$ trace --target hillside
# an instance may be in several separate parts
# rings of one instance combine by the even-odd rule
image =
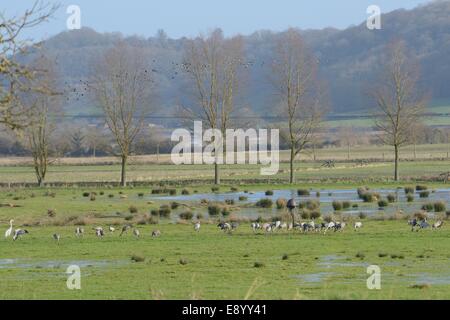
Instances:
[[[412,10],[397,10],[382,16],[382,30],[369,31],[364,23],[344,30],[330,29],[303,31],[305,40],[320,61],[320,74],[329,90],[331,109],[338,113],[359,111],[363,112],[369,105],[364,93],[381,57],[383,46],[394,38],[403,38],[421,64],[421,89],[431,92],[435,101],[450,101],[450,1],[436,1],[428,5],[418,7]],[[183,87],[183,75],[178,73],[173,66],[182,60],[185,39],[168,39],[163,34],[147,39],[136,36],[124,37],[118,33],[101,34],[89,28],[61,33],[47,40],[44,45],[56,58],[63,78],[61,82],[75,84],[88,77],[93,58],[122,38],[129,43],[146,48],[151,55],[152,68],[159,71],[156,74],[158,85],[158,115],[173,116],[173,106],[184,102]],[[268,31],[260,31],[245,37],[247,59],[254,61],[254,66],[250,68],[244,91],[238,99],[238,103],[250,107],[255,114],[270,114],[271,107],[275,103],[270,85],[266,79],[270,71],[271,50],[281,34]],[[66,107],[70,114],[96,114],[91,102],[86,99],[82,101],[70,101]]]

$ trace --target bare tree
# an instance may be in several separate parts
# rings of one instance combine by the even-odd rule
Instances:
[[[95,127],[89,127],[86,131],[85,140],[85,144],[91,153],[92,157],[95,158],[97,154],[97,149],[101,149],[104,151],[108,149],[108,144],[107,139],[103,132],[98,127],[94,126]]]
[[[145,117],[148,113],[149,109],[149,93],[152,82],[148,68],[147,57],[143,49],[129,46],[123,42],[119,42],[114,47],[107,51],[101,59],[96,62],[95,73],[89,83],[90,88],[94,93],[96,100],[102,108],[104,113],[106,124],[113,135],[118,147],[118,151],[117,156],[121,157],[121,177],[120,184],[126,187],[126,168],[129,157],[134,145],[134,141],[137,135],[143,127]]]
[[[317,61],[306,49],[301,36],[297,30],[293,29],[289,29],[281,38],[275,50],[275,59],[274,59],[271,78],[275,88],[281,100],[280,107],[281,116],[287,119],[287,128],[282,128],[281,133],[282,138],[286,141],[290,149],[290,183],[294,183],[294,162],[296,157],[307,145],[311,143],[313,137],[320,125],[323,112],[320,97],[320,91],[317,91],[316,73]]]
[[[194,107],[186,108],[191,118],[201,119],[208,128],[221,130],[223,139],[225,139],[225,130],[230,126],[231,120],[231,116],[234,110],[234,100],[239,82],[239,69],[243,64],[243,55],[242,40],[239,36],[228,39],[225,39],[221,30],[215,30],[206,37],[202,36],[189,41],[186,47],[185,58],[183,65],[193,85],[197,103]],[[216,160],[214,165],[215,175],[215,184],[220,184],[219,164],[217,160],[218,150],[215,150]]]
[[[394,177],[395,181],[399,181],[399,151],[402,146],[411,143],[411,137],[410,133],[413,125],[421,121],[425,106],[424,97],[419,94],[416,85],[418,78],[418,72],[417,68],[407,56],[407,50],[404,42],[400,41],[396,41],[388,45],[386,49],[387,56],[383,66],[383,71],[380,77],[378,86],[373,91],[373,96],[378,109],[378,114],[374,117],[376,126],[382,133],[379,138],[387,145],[393,146],[394,150]]]
[[[18,57],[23,57],[29,53],[31,49],[35,48],[38,45],[21,38],[25,30],[36,26],[46,21],[52,16],[59,6],[50,4],[37,0],[32,7],[19,16],[7,17],[0,13],[0,120],[0,124],[4,124],[8,127],[13,129],[26,127],[30,119],[29,112],[31,111],[28,107],[23,105],[19,97],[24,93],[35,92],[44,92],[45,90],[38,81],[33,81],[37,78],[36,70],[31,69],[30,66],[22,62]]]
[[[25,97],[21,98],[22,103],[31,111],[27,113],[30,118],[29,123],[20,133],[24,139],[27,148],[31,154],[33,162],[33,166],[37,180],[39,186],[44,186],[45,180],[49,165],[51,164],[50,154],[51,136],[56,128],[55,118],[60,112],[61,95],[57,90],[57,83],[56,74],[51,62],[48,58],[43,55],[32,63],[42,68],[46,71],[37,77],[36,77],[44,91],[40,92],[26,93]]]
[[[353,127],[342,127],[338,132],[338,134],[340,141],[341,146],[345,146],[347,149],[347,160],[350,160],[351,147],[352,147],[356,144],[357,140],[356,134]]]

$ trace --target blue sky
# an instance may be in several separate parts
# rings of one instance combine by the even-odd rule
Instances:
[[[375,4],[379,6],[384,13],[400,8],[410,9],[422,4],[430,2],[430,0],[280,0],[130,0],[61,0],[57,1],[47,0],[47,2],[56,2],[62,5],[53,19],[41,27],[28,31],[27,36],[39,41],[66,29],[66,8],[73,3],[81,8],[81,20],[82,26],[90,27],[101,32],[109,32],[118,31],[126,35],[139,35],[147,37],[155,35],[158,29],[164,29],[170,37],[177,38],[184,36],[192,36],[216,27],[222,28],[227,35],[238,34],[249,34],[260,29],[269,29],[275,31],[280,31],[290,27],[298,27],[303,29],[331,27],[342,28],[363,22],[367,17],[366,10],[369,5]],[[8,16],[18,14],[31,5],[35,0],[0,0],[0,12]]]

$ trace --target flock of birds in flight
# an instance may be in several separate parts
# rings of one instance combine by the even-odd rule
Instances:
[[[155,83],[155,78],[149,75],[153,74],[157,76],[165,77],[169,80],[174,80],[183,73],[186,74],[192,72],[192,67],[191,63],[183,61],[184,62],[174,62],[172,61],[169,68],[166,71],[162,66],[158,67],[147,68],[143,69],[142,76],[151,83]],[[62,93],[66,97],[66,101],[76,100],[77,101],[89,95],[93,82],[92,81],[84,80],[80,79],[77,85],[71,84],[67,81],[64,82],[65,88]],[[240,58],[239,65],[246,69],[247,69],[257,64],[253,61],[244,61]],[[123,74],[115,74],[115,78],[122,77],[127,77],[128,73]],[[203,64],[201,67],[205,70],[209,69],[209,65]],[[261,68],[266,64],[263,60],[259,64]],[[154,59],[151,61],[154,65],[158,62]]]

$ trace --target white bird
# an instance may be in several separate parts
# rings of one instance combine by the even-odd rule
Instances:
[[[75,231],[76,236],[79,237],[83,235],[84,231],[85,230],[81,227],[77,227]]]
[[[432,225],[432,229],[437,229],[442,227],[443,223],[444,222],[440,220],[436,222]]]
[[[53,238],[58,242],[59,242],[61,237],[60,236],[59,234],[53,234]]]
[[[5,238],[7,238],[11,236],[13,228],[13,224],[14,220],[12,218],[9,223],[10,223],[10,228],[7,229],[5,233]]]
[[[121,231],[120,236],[122,236],[122,234],[128,231],[131,227],[131,225],[127,224],[128,225],[123,226]]]
[[[356,231],[358,229],[362,228],[362,222],[355,222],[354,225],[354,230]]]
[[[264,223],[262,228],[266,231],[264,232],[271,232],[272,230],[272,225],[268,223]]]
[[[13,240],[14,241],[18,239],[19,237],[25,234],[28,234],[28,231],[27,230],[17,229],[16,229],[14,233]]]
[[[158,230],[154,230],[152,233],[152,237],[159,237],[161,234],[162,233]]]
[[[104,236],[104,232],[102,227],[97,227],[95,228],[94,228],[97,237],[102,237]]]
[[[254,233],[255,231],[255,234],[257,230],[260,229],[261,229],[261,227],[259,223],[255,222],[254,221],[251,225],[251,227]]]
[[[109,230],[112,234],[115,230],[116,229],[112,226],[109,226]]]
[[[140,233],[138,229],[134,229],[133,231],[133,235],[137,237],[138,239],[140,237]]]
[[[196,222],[194,226],[194,230],[197,232],[199,232],[201,226],[200,222]]]

